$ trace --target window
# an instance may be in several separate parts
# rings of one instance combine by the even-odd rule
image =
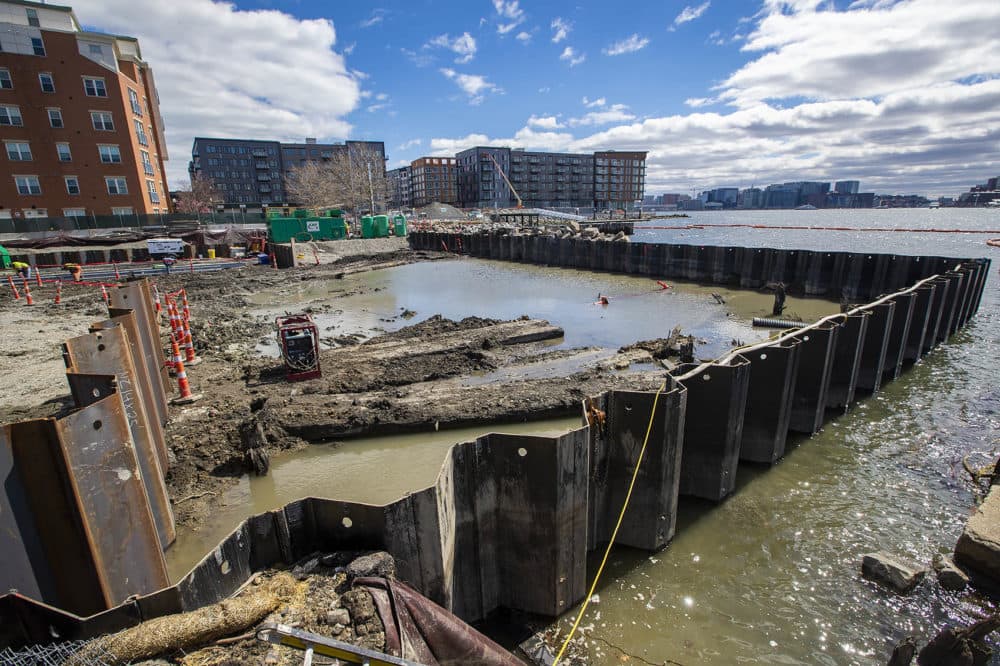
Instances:
[[[0,126],[23,126],[23,120],[18,106],[8,105],[0,105]]]
[[[63,208],[62,211],[64,217],[86,217],[86,210],[83,208]]]
[[[70,143],[57,143],[56,145],[58,157],[59,162],[68,162],[72,161],[72,156],[70,147]]]
[[[137,93],[129,87],[128,92],[131,106],[133,113],[139,116],[142,116],[142,108],[139,101]]]
[[[118,145],[98,145],[99,150],[100,160],[103,163],[121,163],[122,160],[120,150]]]
[[[26,8],[26,14],[29,27],[30,26],[36,27],[40,27],[40,24],[36,9]]]
[[[144,146],[148,145],[148,140],[143,127],[141,120],[134,120],[134,125],[136,132],[137,140],[139,144]],[[210,162],[213,160],[209,160]]]
[[[41,195],[41,190],[39,180],[37,176],[14,176],[17,188],[19,194],[24,195]]]
[[[151,162],[149,153],[144,150],[140,150],[143,167],[145,175],[154,175],[154,170],[152,162]]]
[[[74,176],[67,176],[64,178],[67,192],[70,195],[80,195],[80,189],[78,179],[78,177]]]
[[[41,56],[45,56],[46,54],[43,42],[41,38],[32,37],[31,42],[34,55]]]
[[[89,44],[88,46],[90,55],[103,56],[103,51],[102,46],[99,44]]]
[[[12,89],[13,87],[12,79],[9,70],[3,67],[0,71],[0,89]]]
[[[39,80],[42,91],[46,93],[55,93],[55,88],[53,76],[49,73],[39,73]]]
[[[127,183],[125,177],[105,177],[106,184],[109,195],[124,195],[128,194]]]
[[[147,180],[147,189],[151,203],[160,203],[160,198],[156,190],[156,186],[155,181],[151,180]]]
[[[63,119],[61,114],[61,110],[57,108],[48,108],[48,115],[51,128],[63,128],[64,126]]]
[[[105,82],[103,78],[94,78],[86,77],[83,79],[86,96],[95,97],[107,97],[107,90],[105,86]]]
[[[112,214],[120,216],[127,215],[132,215],[133,211],[132,207],[112,207]]]
[[[8,158],[12,161],[32,161],[32,156],[29,143],[24,142],[5,142]]]
[[[110,112],[96,111],[91,113],[92,122],[95,130],[110,131],[114,131],[114,124],[112,115]]]

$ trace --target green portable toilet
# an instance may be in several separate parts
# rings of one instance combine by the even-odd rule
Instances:
[[[2,246],[0,246],[0,268],[7,269],[11,268],[11,259],[10,254],[8,250]]]
[[[389,223],[389,219],[387,215],[378,215],[374,217],[375,233],[375,237],[388,237]]]
[[[363,216],[361,219],[361,232],[362,238],[375,238],[375,230],[374,219],[370,216]]]
[[[398,215],[394,217],[394,234],[397,236],[405,236],[407,232],[406,225],[406,218],[402,215]]]

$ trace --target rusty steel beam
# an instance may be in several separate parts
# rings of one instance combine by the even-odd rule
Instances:
[[[109,290],[111,308],[120,309],[132,309],[135,313],[144,352],[143,359],[148,373],[151,378],[159,377],[161,383],[158,398],[157,411],[161,424],[165,424],[168,417],[168,397],[171,393],[171,386],[160,336],[159,323],[154,307],[148,280],[144,278],[136,281],[130,281],[117,288]]]
[[[0,488],[0,528],[4,533],[4,547],[0,553],[0,589],[14,589],[75,614],[88,615],[108,609],[137,594],[146,594],[169,585],[166,565],[148,506],[121,396],[113,392],[113,376],[81,378],[75,388],[89,396],[93,403],[60,419],[45,418],[0,426],[0,473],[5,481]]]
[[[120,325],[125,332],[136,373],[136,387],[145,409],[148,419],[149,430],[158,455],[161,471],[165,474],[169,468],[169,459],[162,420],[159,416],[159,406],[167,397],[162,390],[162,384],[149,375],[149,371],[143,359],[144,350],[135,312],[130,309],[109,308],[111,319],[92,324],[90,331],[101,330]]]
[[[155,433],[158,423],[152,425],[142,400],[125,328],[117,326],[67,340],[63,346],[66,365],[71,372],[115,376],[119,394],[141,472],[141,480],[145,489],[146,500],[151,510],[162,550],[176,539],[174,519],[156,448]],[[90,404],[88,394],[73,390],[79,408]]]

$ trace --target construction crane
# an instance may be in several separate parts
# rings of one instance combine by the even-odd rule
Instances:
[[[516,208],[521,210],[524,206],[521,198],[505,173],[497,160],[491,153],[487,152],[486,154],[496,167],[504,181],[511,191],[517,202]]]

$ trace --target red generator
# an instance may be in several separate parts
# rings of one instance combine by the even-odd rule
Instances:
[[[279,347],[286,369],[286,380],[291,381],[301,381],[321,377],[319,336],[317,326],[308,313],[276,317],[276,324]]]

